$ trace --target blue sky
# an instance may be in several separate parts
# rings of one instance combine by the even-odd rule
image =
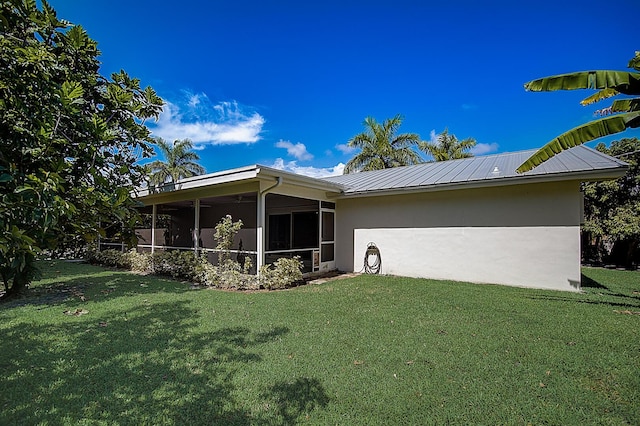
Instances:
[[[167,104],[159,121],[149,126],[155,135],[168,140],[192,138],[207,172],[258,164],[316,176],[336,173],[355,154],[346,147],[347,140],[363,130],[362,121],[369,115],[380,121],[400,113],[405,117],[400,132],[415,132],[426,140],[447,128],[460,139],[474,137],[478,143],[476,155],[538,148],[562,132],[593,119],[594,110],[608,106],[607,101],[588,108],[578,104],[590,91],[531,93],[522,89],[525,81],[554,74],[593,69],[624,69],[639,46],[636,30],[640,7],[638,0],[600,1],[422,1],[392,0],[257,1],[245,0],[212,1],[50,0],[60,17],[83,26],[101,49],[102,73],[106,75],[122,69],[154,88]],[[617,137],[640,137],[640,129],[624,132]]]

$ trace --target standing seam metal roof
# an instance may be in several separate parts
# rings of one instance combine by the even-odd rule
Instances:
[[[326,178],[323,180],[342,185],[346,195],[360,193],[428,187],[451,184],[478,183],[496,180],[543,178],[548,177],[559,177],[563,175],[580,173],[593,174],[610,171],[622,173],[627,166],[624,162],[582,145],[581,145],[558,154],[532,170],[523,174],[518,174],[515,169],[537,150],[532,150],[475,157],[457,160],[434,162],[374,171],[356,173]]]

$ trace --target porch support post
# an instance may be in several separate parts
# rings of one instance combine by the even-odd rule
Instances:
[[[197,198],[194,203],[195,214],[194,215],[195,218],[194,223],[193,237],[194,251],[196,255],[199,253],[200,226],[200,200],[201,199]]]
[[[266,194],[259,192],[257,198],[257,222],[256,239],[257,237],[256,245],[257,249],[256,270],[258,274],[260,270],[264,263],[265,255],[264,238],[265,216],[265,206]]]
[[[156,242],[156,223],[157,209],[157,205],[153,203],[152,208],[152,214],[151,235],[151,253],[153,254],[155,250]]]
[[[282,177],[278,176],[275,183],[264,189],[259,190],[257,198],[257,233],[256,231],[257,239],[257,260],[256,265],[258,275],[261,268],[265,262],[265,237],[266,215],[266,195],[276,188],[282,185],[283,181]]]

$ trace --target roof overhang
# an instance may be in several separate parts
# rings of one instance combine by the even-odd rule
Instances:
[[[217,195],[225,195],[249,192],[259,192],[271,187],[276,183],[281,184],[320,191],[327,193],[327,197],[332,197],[341,194],[344,187],[338,184],[259,165],[250,166],[182,179],[175,183],[167,184],[154,188],[146,188],[135,191],[133,195],[137,200],[145,204],[152,204]]]

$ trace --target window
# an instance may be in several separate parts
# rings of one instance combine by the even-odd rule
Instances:
[[[269,215],[269,233],[268,250],[287,250],[291,248],[291,215],[288,214]]]
[[[322,213],[322,242],[329,241],[334,241],[334,212],[324,211]]]
[[[295,212],[291,214],[293,218],[292,247],[294,249],[318,247],[318,216],[317,212]]]

